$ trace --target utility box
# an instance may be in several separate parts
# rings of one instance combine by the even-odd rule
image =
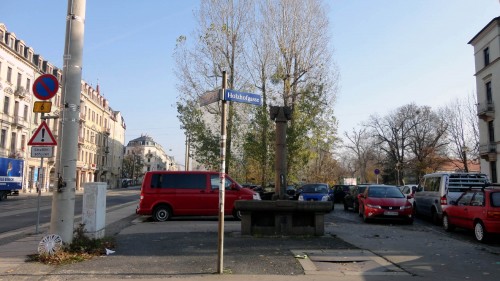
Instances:
[[[85,183],[84,186],[83,207],[82,212],[82,224],[84,224],[84,229],[86,236],[92,239],[99,239],[104,237],[105,231],[106,203],[106,198],[107,184],[104,182],[92,182],[90,183]]]

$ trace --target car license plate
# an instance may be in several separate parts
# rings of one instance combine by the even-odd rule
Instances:
[[[391,216],[397,216],[398,214],[398,212],[395,212],[388,211],[384,212],[384,215]]]

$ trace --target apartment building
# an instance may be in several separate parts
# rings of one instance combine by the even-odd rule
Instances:
[[[162,146],[153,140],[153,138],[147,135],[141,135],[141,136],[128,142],[127,146],[125,148],[125,157],[127,157],[137,165],[141,169],[135,169],[133,168],[126,172],[129,178],[140,181],[145,173],[149,171],[164,170],[170,170],[175,171],[180,169],[175,162],[174,157],[167,155]]]
[[[500,138],[500,110],[496,110],[496,106],[500,106],[500,17],[497,17],[492,20],[476,35],[467,43],[474,47],[475,75],[476,79],[477,105],[477,111],[479,119],[479,126],[480,144],[479,151],[481,160],[481,172],[487,174],[493,183],[498,183],[498,157],[499,151],[498,146]]]
[[[55,97],[51,99],[52,105],[51,112],[45,115],[59,117],[62,111],[62,70],[52,64],[46,60],[12,32],[8,30],[5,24],[0,23],[0,157],[15,158],[25,160],[23,192],[35,191],[38,185],[44,190],[55,183],[58,173],[58,156],[59,146],[54,147],[54,157],[46,158],[42,164],[41,158],[32,158],[28,142],[32,135],[42,122],[41,113],[33,113],[34,102],[38,99],[33,95],[32,88],[33,83],[41,74],[53,74],[59,82],[60,87]],[[126,127],[121,113],[110,108],[107,100],[99,93],[99,89],[94,89],[87,83],[82,81],[82,88],[80,111],[80,138],[78,144],[79,151],[77,162],[77,189],[81,188],[84,182],[103,181],[108,182],[110,188],[117,187],[121,176],[121,162],[123,158],[124,137]],[[61,119],[46,119],[48,126],[60,146]]]

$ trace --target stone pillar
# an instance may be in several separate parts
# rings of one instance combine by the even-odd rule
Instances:
[[[274,200],[279,199],[285,200],[288,199],[285,192],[286,188],[287,164],[287,158],[286,135],[287,121],[291,120],[291,109],[288,107],[284,107],[272,106],[270,109],[270,118],[275,121],[276,125],[276,141],[275,145],[276,149],[275,166],[275,194],[273,198]]]

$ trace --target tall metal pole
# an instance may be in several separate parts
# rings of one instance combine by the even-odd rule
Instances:
[[[227,131],[226,120],[227,102],[222,98],[221,128],[220,153],[221,162],[220,173],[219,200],[219,215],[218,238],[218,268],[217,273],[222,274],[223,272],[223,266],[224,232],[224,217],[225,195],[225,168],[226,146],[226,137]],[[226,71],[223,71],[222,86],[222,90],[223,96],[227,86],[227,76]]]
[[[53,193],[53,197],[51,217],[50,232],[59,235],[64,243],[72,243],[73,237],[76,181],[77,177],[76,166],[78,151],[78,139],[80,104],[80,94],[82,71],[82,60],[84,36],[84,27],[86,0],[68,0],[68,5],[66,21],[66,34],[63,61],[63,86],[62,91],[64,106],[62,113],[62,132],[61,137],[63,141],[60,146],[61,163],[59,163],[59,171],[62,176],[62,181],[57,191]]]

